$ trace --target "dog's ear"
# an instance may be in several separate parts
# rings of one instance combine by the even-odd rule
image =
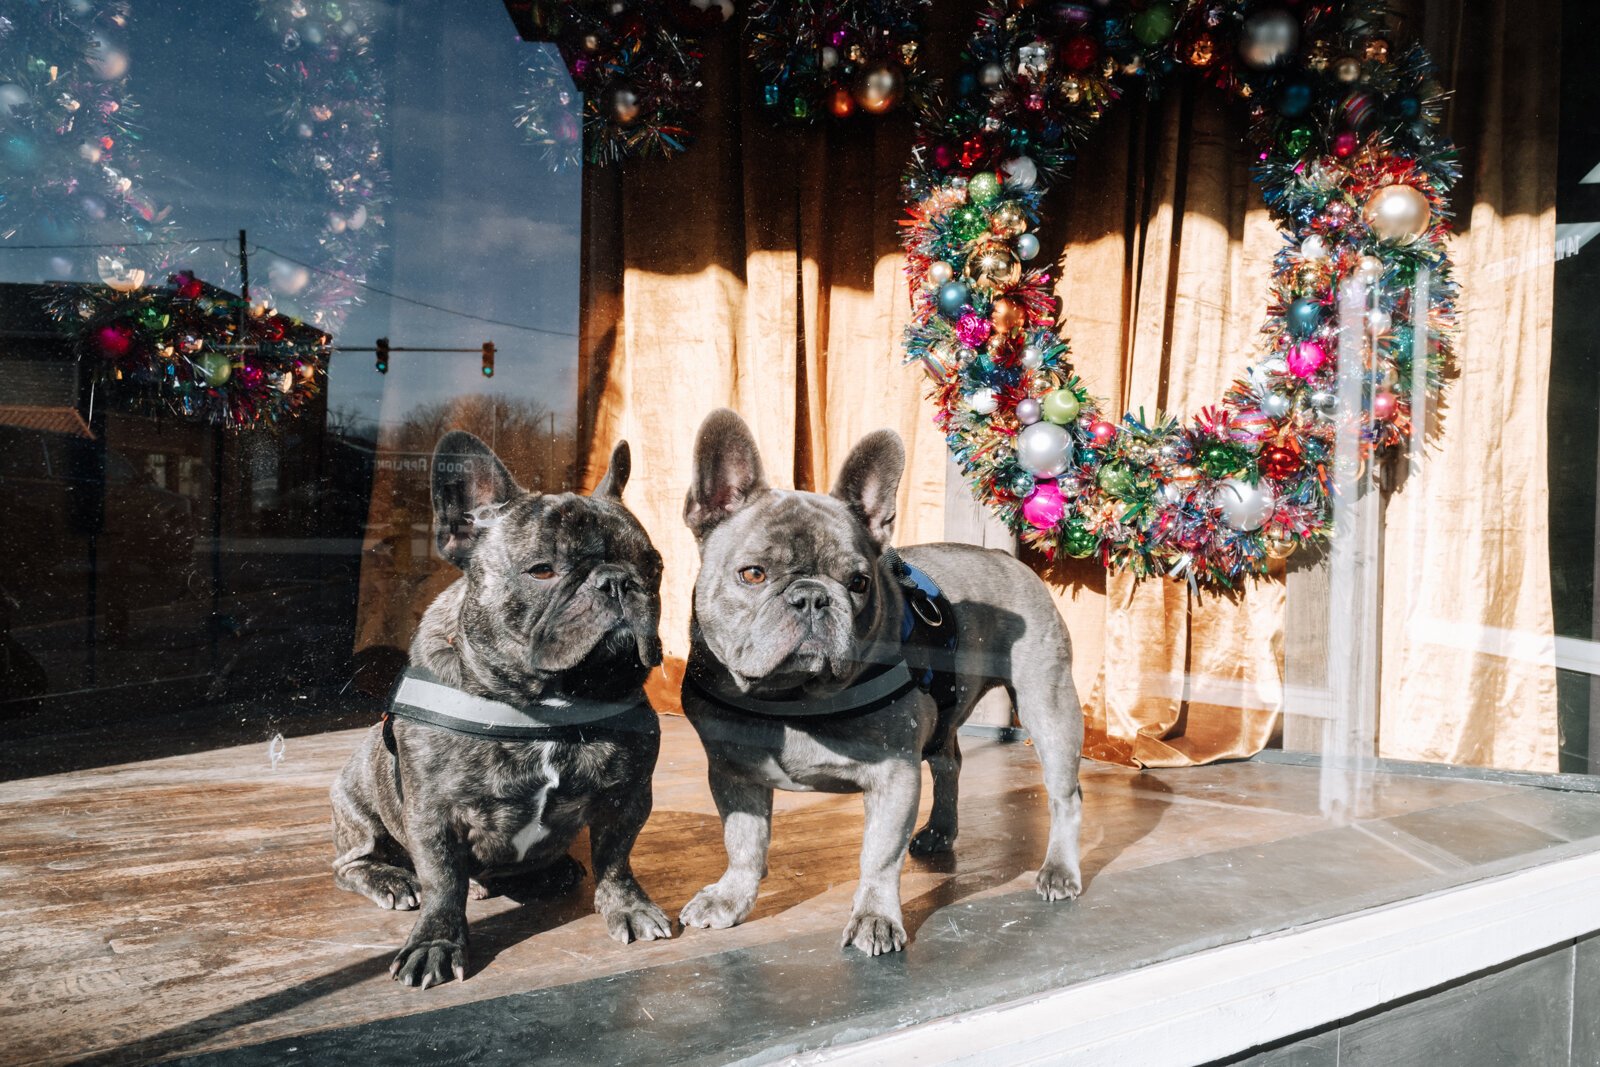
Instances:
[[[484,512],[525,493],[492,450],[476,436],[463,431],[452,431],[439,440],[433,456],[432,493],[436,543],[442,556],[458,567],[465,567],[492,516]]]
[[[874,432],[860,441],[848,455],[836,480],[832,495],[847,504],[865,526],[869,535],[880,549],[888,545],[892,539],[897,507],[896,498],[905,463],[905,452],[900,437],[894,431],[885,429]]]
[[[697,435],[692,483],[685,502],[684,519],[698,543],[702,542],[709,533],[767,489],[756,444],[746,423],[732,410],[718,409],[705,418]]]
[[[591,497],[608,497],[614,499],[620,499],[631,473],[631,455],[629,446],[626,440],[620,440],[614,448],[604,475],[591,493]]]

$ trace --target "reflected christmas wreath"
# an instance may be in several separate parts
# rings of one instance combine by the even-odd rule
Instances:
[[[1442,95],[1422,48],[1391,46],[1383,5],[1364,2],[1203,0],[1182,4],[1096,0],[1092,3],[992,4],[983,11],[946,105],[923,114],[905,187],[911,204],[905,238],[913,305],[905,356],[934,379],[938,422],[975,492],[1033,548],[1098,559],[1107,567],[1228,586],[1329,533],[1338,462],[1358,463],[1409,438],[1414,407],[1438,390],[1451,353],[1455,292],[1446,246],[1449,191],[1459,176],[1453,146],[1438,133]],[[1103,112],[1134,86],[1152,90],[1181,68],[1242,100],[1249,107],[1258,181],[1286,242],[1275,257],[1262,355],[1222,398],[1189,420],[1128,414],[1113,423],[1073,371],[1049,271],[1036,267],[1041,202]]]

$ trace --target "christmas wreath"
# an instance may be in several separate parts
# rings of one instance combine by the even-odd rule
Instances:
[[[75,339],[78,358],[92,369],[96,377],[123,383],[113,394],[116,402],[143,414],[172,414],[235,430],[267,426],[298,415],[323,384],[331,339],[328,334],[274,311],[261,301],[251,303],[182,271],[169,277],[165,285],[134,284],[62,287],[55,313],[65,321],[76,320]]]
[[[1188,4],[1099,0],[1091,3],[992,4],[983,10],[946,104],[923,113],[905,186],[911,204],[904,237],[913,304],[905,355],[933,377],[938,423],[975,493],[1029,544],[1050,556],[1094,557],[1107,567],[1228,586],[1330,533],[1336,463],[1361,463],[1413,433],[1412,408],[1437,391],[1451,358],[1455,291],[1447,249],[1448,193],[1458,177],[1454,148],[1438,132],[1442,95],[1424,51],[1390,44],[1385,8],[1365,0],[1190,0]],[[1249,107],[1257,179],[1285,240],[1274,261],[1261,355],[1220,401],[1189,420],[1128,414],[1115,422],[1074,373],[1049,270],[1028,266],[1038,254],[1042,199],[1105,110],[1131,88],[1153,89],[1183,67]]]
[[[855,114],[878,115],[893,110],[904,96],[918,97],[925,76],[920,61],[921,22],[931,0],[752,0],[748,25],[750,57],[760,82],[763,106],[783,117],[808,123],[826,114],[843,120]]]

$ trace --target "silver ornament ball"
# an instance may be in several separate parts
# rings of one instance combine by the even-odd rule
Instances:
[[[1068,469],[1072,460],[1072,442],[1067,430],[1053,423],[1040,421],[1028,426],[1017,437],[1017,462],[1025,470],[1037,477],[1055,478]]]
[[[1028,426],[1039,422],[1042,417],[1042,407],[1040,399],[1029,397],[1018,402],[1016,409],[1016,416],[1021,425]]]
[[[1254,484],[1243,478],[1229,478],[1218,483],[1213,496],[1213,504],[1218,508],[1225,523],[1234,529],[1241,531],[1256,531],[1271,518],[1276,504],[1275,495],[1266,483]]]
[[[988,415],[994,412],[998,405],[998,400],[992,388],[983,387],[973,391],[967,398],[967,404],[974,413],[981,415]]]

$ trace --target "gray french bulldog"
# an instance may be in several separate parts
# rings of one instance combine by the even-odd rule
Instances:
[[[628,857],[652,806],[651,777],[659,750],[659,726],[642,693],[646,674],[662,659],[659,638],[661,559],[639,522],[619,501],[631,467],[626,442],[617,445],[604,478],[591,496],[525,492],[482,440],[458,430],[444,436],[435,448],[432,487],[436,542],[443,556],[465,572],[428,607],[410,648],[412,670],[422,667],[447,689],[505,706],[627,707],[631,714],[536,740],[502,740],[459,733],[401,717],[373,726],[332,787],[336,885],[386,907],[422,911],[389,971],[399,982],[423,987],[466,975],[468,939],[465,901],[517,888],[535,892],[572,888],[583,871],[566,852],[580,829],[589,826],[596,887],[594,902],[612,937],[623,942],[671,937],[670,922],[634,879]]]
[[[961,755],[956,732],[982,694],[996,686],[1006,687],[1041,759],[1051,815],[1049,842],[1035,888],[1047,900],[1073,899],[1082,889],[1078,847],[1081,811],[1078,771],[1084,725],[1071,674],[1069,636],[1044,583],[1025,565],[1006,553],[953,543],[906,548],[902,558],[937,582],[952,608],[958,637],[951,662],[954,698],[943,707],[915,684],[887,706],[861,714],[805,714],[847,705],[864,678],[900,660],[904,598],[890,548],[905,450],[892,430],[863,438],[846,459],[831,495],[769,489],[750,430],[738,415],[724,409],[709,416],[700,428],[684,515],[700,550],[683,705],[708,754],[710,785],[723,825],[728,869],[684,906],[679,919],[685,926],[727,928],[750,914],[767,865],[773,789],[864,794],[865,814],[859,884],[842,944],[875,955],[904,947],[899,878],[905,855],[950,851],[957,834],[957,792]],[[931,763],[935,796],[928,823],[914,834],[924,757]]]

